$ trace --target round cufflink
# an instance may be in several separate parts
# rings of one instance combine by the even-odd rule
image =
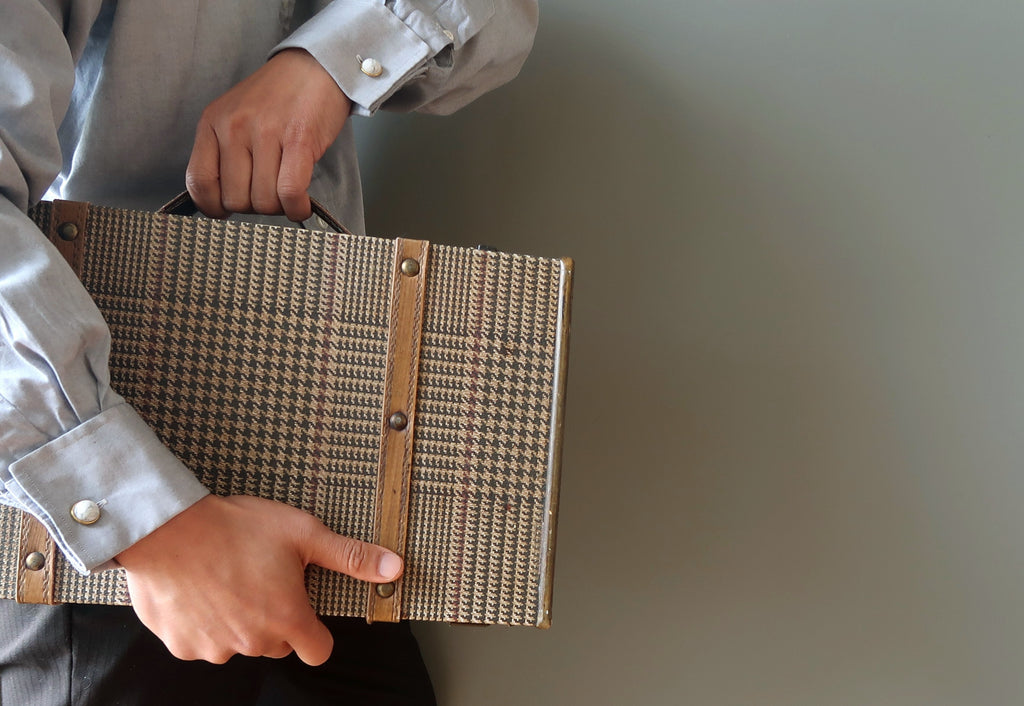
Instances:
[[[70,511],[71,517],[80,524],[85,525],[90,525],[95,523],[100,519],[101,513],[100,505],[92,500],[80,500],[72,505]]]
[[[360,63],[360,68],[361,72],[370,77],[375,78],[383,74],[383,67],[378,60],[371,58],[364,58],[356,56]]]

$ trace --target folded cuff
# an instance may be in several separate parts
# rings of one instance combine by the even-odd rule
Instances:
[[[205,496],[209,492],[157,437],[149,427],[128,404],[120,404],[105,411],[18,460],[10,466],[11,481],[7,490],[45,525],[69,562],[81,573],[108,567],[112,558]],[[91,501],[100,507],[99,519],[91,524],[83,524],[72,518],[71,507],[81,501]]]
[[[314,16],[274,49],[274,53],[287,48],[299,48],[308,51],[331,75],[353,104],[353,113],[367,115],[376,112],[385,101],[412,78],[425,72],[427,62],[441,47],[430,46],[448,41],[439,25],[432,37],[422,38],[381,2],[369,0],[354,0],[333,3]],[[361,65],[367,59],[380,69],[378,75],[365,74]]]

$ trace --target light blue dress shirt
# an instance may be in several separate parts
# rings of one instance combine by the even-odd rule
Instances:
[[[0,502],[26,510],[43,522],[69,561],[82,573],[109,567],[117,554],[208,493],[109,384],[110,335],[102,317],[68,266],[25,214],[48,190],[52,196],[120,207],[153,209],[180,191],[201,110],[282,48],[305,48],[325,67],[363,116],[386,109],[449,113],[516,75],[532,44],[538,14],[535,0],[336,0],[331,3],[285,0],[4,0],[0,31]],[[353,229],[362,229],[361,191],[350,122],[317,166],[310,191]],[[101,521],[85,526],[72,519],[70,507],[82,499],[102,504]]]

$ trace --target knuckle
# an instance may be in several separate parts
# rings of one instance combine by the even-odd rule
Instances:
[[[288,520],[295,534],[297,541],[302,545],[309,545],[321,540],[321,535],[325,527],[317,518],[304,512],[298,513],[288,513]]]
[[[246,198],[238,196],[225,194],[222,197],[221,201],[223,208],[227,211],[235,213],[251,211],[251,202]]]
[[[206,106],[201,112],[199,122],[199,126],[211,126],[217,123],[220,117],[224,112],[221,106],[222,100],[218,98]]]
[[[186,643],[175,640],[164,640],[164,644],[171,655],[180,660],[185,661],[193,661],[200,658],[192,646]]]
[[[305,631],[309,622],[309,609],[304,605],[299,605],[293,602],[289,602],[281,607],[277,620],[281,633],[288,635],[301,633]]]
[[[252,206],[254,211],[263,214],[276,214],[281,212],[281,206],[277,198],[273,197],[269,197],[263,194],[259,194],[252,197]]]
[[[196,127],[196,137],[207,132],[215,132],[216,116],[212,103],[204,109],[197,120]]]
[[[309,180],[304,181],[294,175],[282,173],[279,178],[277,186],[277,197],[282,207],[291,220],[298,221],[306,219],[312,214],[307,191]]]
[[[264,656],[276,659],[280,659],[288,656],[294,651],[288,644],[283,644],[275,648],[266,652]]]
[[[204,193],[214,188],[217,184],[219,180],[218,175],[197,167],[188,167],[185,178],[186,187],[191,193],[195,192]]]
[[[265,652],[263,643],[250,636],[242,636],[235,646],[235,652],[242,655],[249,656],[260,656]]]
[[[352,574],[358,574],[369,564],[369,553],[366,545],[358,541],[350,540],[345,542],[341,550],[341,559],[347,573]]]
[[[291,148],[311,147],[314,142],[313,135],[313,131],[305,120],[293,120],[284,127],[281,136],[282,145]]]
[[[218,135],[222,135],[229,140],[238,138],[238,137],[251,134],[259,128],[254,128],[253,120],[247,111],[233,111],[221,116],[217,130]]]
[[[282,201],[287,200],[292,200],[305,196],[306,190],[297,180],[284,176],[278,181],[277,194]]]
[[[236,652],[224,649],[215,649],[217,650],[212,650],[206,654],[203,658],[206,661],[213,664],[225,664]]]
[[[281,132],[275,123],[269,120],[261,120],[246,127],[252,134],[255,140],[259,143],[272,144],[276,145],[280,143]]]

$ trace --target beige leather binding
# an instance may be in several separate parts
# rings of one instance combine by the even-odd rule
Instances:
[[[54,604],[54,545],[43,525],[32,516],[23,512],[21,516],[21,532],[19,548],[19,561],[17,577],[16,600],[20,603],[33,603]],[[39,559],[39,554],[43,559],[38,563],[32,562]]]
[[[53,604],[55,547],[44,526],[29,514],[22,512],[17,573],[16,601],[23,603],[36,603]],[[84,260],[88,215],[88,205],[84,202],[54,201],[51,222],[46,235],[73,269],[76,275],[80,276]]]
[[[412,465],[416,398],[429,245],[426,241],[399,239],[395,243],[390,310],[388,353],[383,400],[374,534],[373,541],[405,557],[409,506],[409,484]],[[390,584],[368,586],[366,621],[396,622],[401,619],[402,578]]]
[[[74,270],[76,275],[81,276],[85,252],[86,233],[88,222],[88,204],[83,202],[75,202],[55,200],[53,204],[52,218],[47,235]]]

